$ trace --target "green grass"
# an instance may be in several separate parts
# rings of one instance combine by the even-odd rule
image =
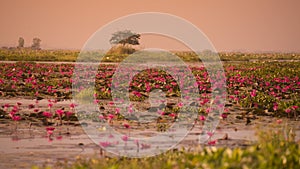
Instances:
[[[0,60],[5,61],[71,61],[69,62],[75,61],[79,53],[79,51],[67,50],[41,50],[21,49],[15,49],[11,50],[7,49],[0,49]]]
[[[258,134],[259,140],[256,144],[245,148],[235,148],[231,149],[226,147],[222,148],[208,147],[203,148],[199,147],[192,150],[185,150],[183,149],[174,151],[170,151],[154,157],[142,158],[138,159],[134,158],[126,158],[122,157],[118,158],[86,158],[78,157],[75,162],[68,164],[65,160],[65,163],[58,163],[53,167],[58,168],[81,169],[140,169],[138,168],[149,169],[155,168],[164,169],[198,168],[209,169],[219,168],[224,169],[245,169],[249,168],[266,169],[270,168],[275,169],[281,169],[300,168],[300,147],[299,142],[294,142],[295,136],[291,129],[284,128],[284,124],[275,124],[276,126],[267,131],[263,131]],[[37,169],[39,167],[33,167]]]
[[[75,62],[80,52],[79,50],[34,50],[25,48],[23,49],[5,49],[1,48],[0,51],[0,60],[3,61],[58,61]],[[300,53],[252,53],[226,52],[218,53],[222,61],[240,61],[261,60],[300,60]],[[107,62],[120,62],[129,55],[127,54],[135,51],[131,48],[125,47],[119,47],[113,48],[105,54],[103,58],[97,57],[88,60]],[[183,51],[174,51],[171,53],[174,53],[184,61],[187,62],[192,62],[199,61],[199,57],[193,52]],[[208,57],[209,59],[210,54],[209,52],[203,52],[198,54],[204,58]]]

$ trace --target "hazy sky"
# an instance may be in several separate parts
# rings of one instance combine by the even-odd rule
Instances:
[[[0,18],[1,22],[0,31],[0,46],[16,46],[19,37],[22,36],[25,40],[25,46],[31,44],[32,38],[39,37],[42,41],[42,48],[67,48],[80,49],[92,34],[101,27],[115,19],[130,14],[141,12],[161,12],[173,14],[185,19],[198,27],[207,36],[218,51],[279,51],[286,52],[295,51],[300,52],[300,0],[250,0],[246,1],[240,0],[212,1],[190,0],[109,0],[105,1],[95,0],[93,1],[73,0],[0,0]],[[142,45],[147,48],[152,46],[172,49],[176,49],[180,48],[180,44],[172,43],[165,43],[169,40],[159,40],[151,41],[151,38],[145,38]]]

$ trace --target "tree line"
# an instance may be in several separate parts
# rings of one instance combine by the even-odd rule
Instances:
[[[31,46],[29,48],[36,50],[40,50],[41,48],[41,39],[39,38],[33,38]],[[24,38],[23,37],[19,37],[18,44],[17,48],[24,48],[25,42]]]
[[[132,32],[133,31],[128,30],[124,30],[122,31],[118,31],[112,34],[112,36],[110,40],[110,43],[113,45],[120,45],[123,47],[124,47],[127,45],[139,45],[140,34]],[[18,44],[16,48],[20,49],[25,48],[29,48],[35,50],[41,50],[41,39],[36,37],[32,39],[32,43],[29,47],[25,47],[25,41],[23,37],[19,37],[18,42]],[[130,48],[130,46],[127,46],[128,47]],[[15,47],[10,47],[13,48]]]

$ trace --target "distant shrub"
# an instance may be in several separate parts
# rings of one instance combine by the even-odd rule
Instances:
[[[128,45],[117,45],[115,46],[114,46],[105,54],[110,55],[118,55],[127,54],[131,54],[135,52],[137,50]]]

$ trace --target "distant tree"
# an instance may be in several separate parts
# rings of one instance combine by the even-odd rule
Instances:
[[[18,44],[17,48],[18,47],[19,48],[23,48],[24,46],[24,44],[25,42],[23,37],[19,37]]]
[[[41,49],[40,45],[41,41],[39,38],[33,38],[33,39],[32,43],[31,48],[37,50]]]
[[[125,30],[121,31],[118,31],[112,34],[112,36],[110,40],[110,43],[115,45],[120,44],[122,44],[124,47],[126,44],[135,45],[139,45],[140,34],[135,33],[129,30]]]

